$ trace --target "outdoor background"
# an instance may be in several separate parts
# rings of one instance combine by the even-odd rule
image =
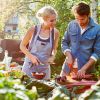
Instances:
[[[69,22],[74,19],[74,17],[71,13],[71,9],[73,5],[81,1],[85,1],[86,2],[90,5],[92,14],[91,15],[97,23],[100,23],[100,0],[0,0],[0,38],[3,39],[7,38],[10,39],[15,39],[22,40],[23,37],[27,31],[31,26],[35,24],[35,25],[38,24],[38,20],[36,19],[35,14],[37,11],[37,10],[46,5],[50,5],[54,7],[57,11],[58,13],[58,17],[56,26],[57,28],[60,32],[60,38],[59,43],[58,50],[55,61],[56,64],[54,65],[52,65],[52,75],[60,73],[61,67],[65,57],[64,56],[61,51],[61,40],[65,30]],[[13,28],[13,29],[10,28],[14,27]]]
[[[68,88],[68,85],[74,84],[75,85],[75,80],[74,81],[70,83],[67,78],[64,82],[65,83],[66,81],[66,85],[62,86],[63,85],[58,84],[56,75],[59,75],[65,57],[62,52],[61,49],[61,40],[69,22],[74,19],[74,17],[71,13],[71,9],[73,5],[81,1],[85,1],[86,2],[90,5],[91,9],[91,15],[96,23],[100,24],[100,0],[0,0],[0,100],[100,100],[100,61],[97,62],[96,67],[96,72],[92,74],[94,74],[94,75],[91,80],[85,80],[84,84],[84,80],[78,81],[76,83],[79,82],[76,86],[72,86]],[[55,65],[51,65],[52,75],[52,77],[50,81],[40,80],[34,80],[25,75],[26,74],[21,71],[25,55],[20,51],[19,46],[21,41],[29,28],[33,25],[39,24],[39,22],[35,15],[38,9],[46,5],[50,5],[54,7],[57,10],[58,14],[57,22],[56,26],[57,28],[60,32],[60,37],[59,44],[55,61]],[[9,59],[12,58],[11,62],[10,63]],[[89,86],[85,85],[89,83]],[[7,52],[6,50],[8,50],[8,54]]]

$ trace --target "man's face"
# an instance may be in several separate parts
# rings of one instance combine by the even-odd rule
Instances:
[[[83,27],[87,26],[87,25],[89,22],[89,16],[85,15],[81,16],[77,14],[74,14],[76,21],[78,22],[81,27]]]

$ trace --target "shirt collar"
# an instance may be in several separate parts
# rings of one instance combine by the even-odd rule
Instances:
[[[94,21],[90,16],[89,21],[88,27],[90,27],[95,26],[95,22]]]

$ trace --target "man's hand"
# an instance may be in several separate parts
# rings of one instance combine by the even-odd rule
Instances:
[[[66,63],[71,69],[73,65],[73,63],[74,61],[72,56],[70,52],[66,52]]]
[[[91,57],[88,62],[83,66],[82,67],[78,72],[78,74],[77,72],[78,77],[84,77],[86,73],[87,69],[88,71],[90,67],[91,69],[91,65],[92,67],[95,63],[95,62]]]
[[[77,74],[78,78],[83,77],[85,77],[86,71],[85,66],[79,70]]]

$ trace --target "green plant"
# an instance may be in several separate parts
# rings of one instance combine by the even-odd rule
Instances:
[[[20,70],[12,70],[13,71],[10,71],[9,75],[11,76],[9,77],[16,78],[20,78],[25,74]]]
[[[97,65],[96,67],[96,71],[93,73],[97,79],[100,79],[100,65]]]
[[[100,98],[100,79],[96,84],[91,86],[91,88],[84,93],[80,95],[78,100],[99,100]]]
[[[19,79],[13,80],[9,78],[2,77],[1,79],[0,77],[0,99],[3,100],[36,100],[38,97],[37,91],[35,87],[31,87],[33,88],[30,90],[26,89],[24,85],[22,85],[20,80]]]

